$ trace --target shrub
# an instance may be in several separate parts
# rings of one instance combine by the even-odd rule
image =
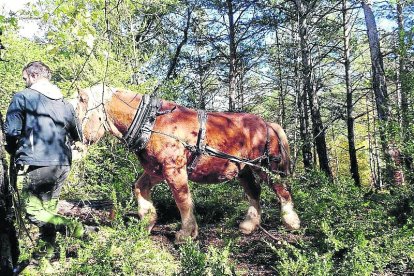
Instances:
[[[413,209],[411,205],[413,193],[409,187],[396,188],[388,192],[374,192],[357,188],[350,179],[342,178],[333,183],[321,174],[313,172],[299,177],[292,185],[295,202],[304,227],[301,232],[310,239],[294,244],[285,244],[280,248],[271,247],[278,258],[275,268],[280,275],[329,275],[333,274],[342,275],[370,275],[377,272],[390,271],[397,271],[401,273],[413,268],[414,260],[414,232],[412,220]],[[407,203],[401,206],[403,202]]]
[[[229,256],[230,252],[229,245],[222,250],[219,249],[212,246],[209,247],[207,253],[202,252],[199,247],[198,243],[195,242],[189,239],[187,242],[180,247],[180,254],[181,268],[180,275],[189,275],[193,276],[202,275],[209,275],[213,276],[226,275],[235,275],[235,269],[234,265],[230,261]]]

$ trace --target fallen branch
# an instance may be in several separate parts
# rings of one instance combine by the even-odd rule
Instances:
[[[259,229],[263,231],[263,233],[264,233],[273,240],[280,244],[283,242],[292,243],[298,243],[298,241],[303,240],[307,240],[305,241],[311,240],[311,237],[305,237],[301,235],[297,235],[291,234],[276,236],[272,234],[260,225],[259,224]]]
[[[111,201],[103,200],[77,201],[72,201],[60,200],[58,207],[58,213],[66,216],[75,217],[79,218],[82,222],[89,224],[109,224],[115,217],[115,209],[113,204]]]

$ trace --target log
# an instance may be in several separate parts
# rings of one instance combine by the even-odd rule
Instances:
[[[102,224],[106,225],[113,221],[115,217],[115,210],[114,205],[111,201],[105,200],[90,200],[86,201],[80,200],[60,200],[58,206],[58,213],[64,215],[64,216],[75,217],[81,220],[84,224],[95,225]]]

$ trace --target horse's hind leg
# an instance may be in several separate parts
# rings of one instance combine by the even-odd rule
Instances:
[[[151,200],[151,191],[152,187],[163,180],[160,178],[156,178],[144,172],[134,184],[134,193],[136,197],[138,204],[138,214],[141,219],[147,216],[148,218],[148,229],[150,232],[156,222],[157,216],[155,208]]]
[[[246,216],[243,222],[240,223],[239,228],[241,232],[245,234],[249,234],[253,232],[260,224],[261,214],[260,201],[259,203],[260,197],[261,187],[256,181],[252,171],[247,165],[239,174],[239,178],[240,182],[243,187],[248,199],[250,205],[247,212]]]
[[[260,172],[259,174],[262,180],[270,185],[270,187],[276,194],[279,200],[281,208],[281,218],[282,222],[286,229],[292,230],[300,228],[300,220],[296,212],[293,208],[294,204],[290,193],[282,183],[274,183],[265,172]]]

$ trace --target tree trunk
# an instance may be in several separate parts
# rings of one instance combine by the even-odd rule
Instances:
[[[13,275],[13,268],[16,267],[19,255],[19,251],[17,233],[14,224],[14,216],[12,199],[13,195],[10,187],[10,183],[8,175],[8,168],[5,156],[3,125],[3,119],[0,112],[0,275]]]
[[[348,149],[350,161],[350,172],[353,179],[356,185],[359,186],[361,185],[358,167],[358,162],[356,153],[355,142],[354,126],[353,109],[353,91],[351,86],[350,69],[351,66],[350,61],[350,29],[348,26],[347,0],[342,0],[343,15],[343,27],[344,49],[344,61],[345,73],[346,95],[346,99],[347,115],[346,119],[347,123]]]
[[[183,37],[181,41],[178,45],[176,49],[175,53],[170,63],[168,71],[166,77],[166,79],[171,79],[175,70],[177,66],[179,57],[182,49],[185,44],[187,43],[188,39],[188,34],[190,26],[191,18],[191,14],[192,12],[188,6],[187,11],[187,16],[186,25],[184,28],[183,33]]]
[[[229,101],[229,111],[235,111],[236,107],[236,89],[237,85],[236,80],[236,70],[237,54],[236,50],[235,31],[234,16],[233,5],[232,0],[226,0],[227,8],[227,12],[229,23],[229,95],[228,93]]]
[[[404,145],[405,147],[411,140],[410,122],[409,109],[408,96],[410,88],[410,83],[407,78],[408,78],[408,74],[406,66],[407,60],[407,48],[404,41],[405,39],[404,21],[403,14],[403,5],[400,0],[397,0],[397,12],[398,34],[398,59],[399,65],[398,74],[399,78],[397,79],[398,87],[400,92],[401,100],[401,133]],[[406,158],[404,161],[404,166],[405,164],[407,170],[411,170],[412,166],[412,162],[410,158]]]
[[[332,178],[332,173],[329,165],[329,161],[326,144],[326,136],[325,131],[321,117],[318,98],[314,86],[313,88],[312,71],[312,67],[310,57],[310,51],[307,43],[308,36],[307,14],[301,0],[295,0],[299,15],[299,29],[300,45],[302,60],[302,67],[304,86],[304,93],[308,96],[312,122],[312,129],[320,168],[328,177]]]
[[[285,93],[283,85],[283,75],[282,68],[281,53],[281,49],[279,41],[279,36],[278,29],[276,29],[276,39],[277,55],[278,73],[278,77],[279,97],[279,109],[280,107],[279,119],[278,124],[283,128],[285,128],[286,114],[285,97]]]
[[[115,217],[115,211],[113,203],[114,202],[102,200],[78,201],[70,201],[60,200],[58,206],[58,213],[67,216],[76,217],[80,219],[83,223],[96,224],[109,224]]]
[[[307,95],[304,90],[301,86],[301,77],[299,72],[300,68],[300,64],[299,57],[295,55],[295,87],[297,98],[298,115],[299,125],[300,138],[302,142],[301,149],[303,160],[305,170],[309,170],[313,168],[312,141],[311,136],[309,132],[309,127],[308,106]],[[295,44],[299,47],[300,43],[295,36]]]
[[[377,114],[379,126],[379,131],[382,154],[384,158],[386,173],[387,177],[391,179],[393,171],[390,155],[388,151],[389,149],[387,133],[389,118],[389,110],[388,97],[383,61],[383,57],[380,48],[379,36],[378,33],[375,18],[370,5],[366,0],[361,1],[364,12],[368,38],[369,42],[370,52],[372,67],[372,84],[375,97]]]

